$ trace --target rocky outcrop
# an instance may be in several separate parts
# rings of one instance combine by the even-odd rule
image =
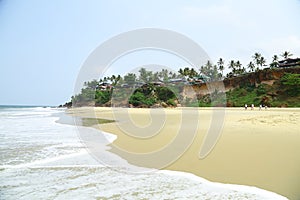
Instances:
[[[237,77],[229,78],[224,80],[223,82],[226,90],[230,88],[235,88],[240,86],[241,85],[257,85],[263,83],[269,84],[273,84],[273,82],[280,79],[284,74],[285,73],[293,73],[300,74],[300,67],[295,67],[297,68],[288,68],[270,69],[266,69],[244,75]]]
[[[198,85],[190,85],[184,86],[183,90],[181,96],[182,94],[183,99],[195,99],[202,96],[215,92],[215,90],[219,91],[223,91],[227,92],[231,89],[247,86],[257,86],[263,83],[272,86],[274,82],[278,80],[286,73],[293,73],[300,74],[300,67],[296,67],[294,68],[287,68],[267,69],[261,70],[257,72],[250,73],[243,75],[231,78],[227,78],[222,81],[206,83],[202,83]]]

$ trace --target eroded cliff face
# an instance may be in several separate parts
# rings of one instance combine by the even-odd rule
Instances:
[[[298,68],[290,68],[272,69],[274,70],[269,69],[261,70],[257,72],[247,74],[242,76],[226,79],[223,81],[226,89],[239,87],[241,85],[245,85],[249,84],[253,85],[253,84],[257,85],[263,83],[270,84],[272,85],[274,81],[279,80],[284,74],[285,73],[295,73],[300,74],[300,67],[296,67]]]
[[[216,91],[214,90],[220,91],[224,91],[226,92],[232,89],[248,85],[253,85],[258,86],[258,85],[263,83],[271,86],[285,74],[283,73],[293,73],[300,74],[300,67],[297,67],[293,68],[284,68],[276,69],[270,70],[272,69],[266,69],[240,76],[231,78],[228,78],[222,81],[207,83],[203,83],[199,85],[188,86],[184,86],[182,93],[183,98],[195,99],[200,96],[204,96],[212,93]]]

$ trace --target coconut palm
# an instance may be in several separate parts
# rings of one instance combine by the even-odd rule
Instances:
[[[250,62],[247,66],[250,72],[253,72],[255,68],[255,66],[251,60]]]
[[[150,72],[145,69],[145,68],[141,67],[143,68],[140,68],[139,73],[139,81],[141,81],[145,83],[148,83],[150,81],[149,78],[150,80],[149,76],[150,74],[148,73]]]
[[[274,62],[278,62],[278,57],[279,56],[275,55],[272,57],[273,61]]]
[[[261,67],[265,65],[266,61],[266,60],[261,54],[256,52],[253,57],[253,60],[256,65],[257,68],[256,69],[257,72],[260,68]]]
[[[275,68],[279,66],[278,60],[278,56],[276,55],[275,54],[272,58],[273,59],[271,64],[270,62],[270,68]]]
[[[246,73],[246,68],[244,66],[241,70],[242,75],[243,74]]]
[[[114,83],[116,78],[116,77],[117,76],[113,75],[108,79],[112,82],[110,83]]]
[[[229,69],[232,69],[232,71],[235,75],[236,70],[235,66],[236,67],[235,61],[233,60],[231,60],[228,66]]]
[[[129,73],[125,75],[124,78],[124,83],[129,84],[127,85],[133,86],[135,84],[137,76],[136,78],[136,74],[132,73]]]
[[[262,55],[260,53],[256,52],[252,57],[255,64],[256,64],[257,68],[258,70],[259,68],[259,67]]]
[[[188,76],[190,71],[189,67],[185,67],[183,71],[183,75],[186,76]]]
[[[236,69],[237,73],[237,74],[241,74],[242,72],[242,63],[241,65],[240,61],[237,61],[235,64]]]
[[[218,68],[221,72],[223,77],[224,65],[224,60],[221,58],[220,57],[217,63],[218,64]]]
[[[180,75],[184,76],[183,70],[180,68],[178,72]]]
[[[262,55],[259,60],[259,63],[260,67],[265,66],[266,60]]]
[[[89,82],[84,82],[84,85],[86,88],[93,89],[93,90],[97,88],[99,83],[97,80],[93,80]]]
[[[193,77],[198,75],[198,74],[194,68],[191,68],[190,73],[190,77]]]
[[[287,59],[291,57],[292,56],[294,55],[287,51],[284,52],[280,55],[285,59]]]

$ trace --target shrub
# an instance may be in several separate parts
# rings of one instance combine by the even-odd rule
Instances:
[[[105,91],[96,91],[95,94],[95,101],[97,105],[101,105],[107,103],[111,98],[111,92],[107,90]]]
[[[266,88],[264,84],[260,84],[257,88],[256,91],[257,95],[261,95],[266,94]]]
[[[284,76],[282,76],[280,80],[281,84],[287,88],[287,93],[291,96],[296,96],[300,94],[300,74],[297,74],[285,73]]]
[[[139,106],[145,105],[150,106],[154,105],[156,101],[155,98],[151,97],[148,97],[146,96],[142,93],[138,91],[137,91],[132,95],[130,96],[129,100],[129,104],[131,104],[136,107]]]
[[[172,106],[176,106],[177,105],[175,101],[173,100],[175,99],[169,99],[168,101],[167,99],[167,104]]]
[[[174,99],[176,97],[172,90],[171,90],[167,87],[157,87],[156,90],[158,100],[164,101],[165,102],[169,100]]]

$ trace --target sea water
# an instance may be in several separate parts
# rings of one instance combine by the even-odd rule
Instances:
[[[99,142],[99,146],[103,151],[103,156],[114,161],[113,163],[123,163],[118,166],[109,167],[98,162],[89,153],[78,135],[78,126],[59,123],[56,121],[67,118],[63,109],[36,107],[22,107],[0,106],[0,113],[0,199],[96,199],[223,199],[286,199],[279,195],[252,187],[214,183],[188,173],[161,170],[142,173],[126,173],[126,165],[130,166],[125,160],[107,151],[107,144],[115,139],[114,135],[103,133],[92,128],[80,127],[90,134],[104,134],[106,139]]]

